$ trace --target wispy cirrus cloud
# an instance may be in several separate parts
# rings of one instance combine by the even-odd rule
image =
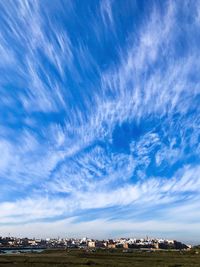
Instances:
[[[148,230],[157,231],[154,226],[164,221],[163,226],[175,224],[182,218],[186,221],[182,229],[189,227],[200,215],[195,211],[193,217],[191,212],[198,209],[199,161],[199,117],[198,38],[197,30],[199,26],[198,14],[194,17],[190,16],[187,5],[181,5],[177,2],[165,1],[159,7],[155,1],[152,6],[146,5],[144,9],[140,9],[139,2],[134,5],[130,3],[122,7],[113,1],[103,1],[83,7],[78,6],[77,2],[64,1],[56,6],[51,2],[44,12],[43,3],[36,1],[7,2],[1,5],[0,18],[1,25],[0,38],[0,54],[2,54],[0,85],[1,104],[0,109],[0,149],[4,156],[0,161],[0,182],[2,189],[0,201],[2,229],[6,229],[6,224],[20,224],[38,222],[63,220],[70,217],[70,227],[79,232],[78,228],[85,223],[80,220],[97,220],[94,227],[103,219],[108,227],[114,226],[117,232],[117,220],[123,221],[124,225],[130,224],[128,229],[140,222],[147,226],[148,220],[155,220]],[[179,209],[188,210],[189,218],[175,212]],[[189,10],[196,10],[197,3],[192,3]],[[186,13],[191,23],[190,29],[184,15]],[[131,14],[129,19],[125,15],[126,11]]]

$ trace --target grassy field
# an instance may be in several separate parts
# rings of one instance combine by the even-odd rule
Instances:
[[[200,254],[196,254],[193,252],[163,252],[165,251],[157,252],[139,252],[125,253],[117,251],[108,251],[90,252],[86,252],[78,250],[72,250],[70,251],[52,251],[36,254],[30,254],[8,255],[0,255],[0,267],[29,267],[27,266],[36,267],[72,267],[77,266],[79,267],[88,266],[107,267],[105,266],[116,267],[127,267],[131,266],[136,267],[192,267],[200,267]]]

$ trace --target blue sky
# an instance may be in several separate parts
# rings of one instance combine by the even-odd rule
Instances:
[[[0,235],[55,236],[89,236],[101,238],[122,236],[138,236],[147,235],[174,238],[197,243],[200,239],[200,115],[200,92],[199,83],[200,55],[199,51],[200,35],[200,1],[194,1],[90,0],[86,1],[70,0],[49,1],[30,0],[8,1],[0,1],[0,200]]]

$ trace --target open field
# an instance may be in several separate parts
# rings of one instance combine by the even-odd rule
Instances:
[[[107,267],[105,266],[116,267],[130,267],[128,266],[138,267],[200,267],[200,254],[196,254],[193,252],[169,252],[165,251],[157,252],[138,252],[125,253],[117,251],[108,251],[88,252],[77,250],[73,250],[71,251],[57,251],[45,252],[37,254],[2,255],[0,255],[0,267],[29,267],[27,266],[36,267],[72,267],[77,266],[79,267],[88,266]]]

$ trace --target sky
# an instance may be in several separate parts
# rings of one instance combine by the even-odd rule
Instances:
[[[13,1],[0,1],[0,197],[0,235],[39,237],[82,237],[86,236],[100,238],[127,236],[146,236],[171,238],[196,243],[200,242],[200,61],[200,1],[192,0],[161,1],[125,0],[57,0],[53,1],[25,0]]]

